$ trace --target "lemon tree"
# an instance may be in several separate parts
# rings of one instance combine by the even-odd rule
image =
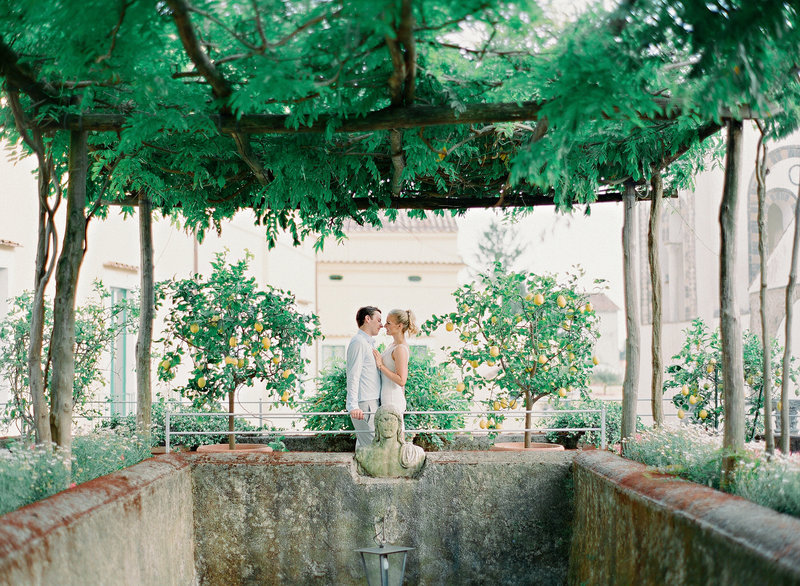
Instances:
[[[235,393],[241,386],[252,386],[256,380],[265,382],[269,394],[288,404],[292,404],[309,360],[302,355],[302,347],[310,344],[320,335],[317,316],[299,312],[292,294],[270,287],[260,290],[254,277],[246,276],[250,256],[229,265],[224,254],[218,254],[212,264],[212,274],[205,280],[196,275],[192,278],[164,282],[159,285],[159,304],[168,304],[165,318],[166,334],[161,341],[164,351],[157,368],[159,380],[173,381],[179,372],[178,365],[188,361],[189,377],[177,388],[183,397],[190,398],[197,407],[217,402],[228,395],[229,411],[233,414]],[[233,416],[229,420],[229,431],[233,431]],[[229,444],[234,445],[233,434]]]
[[[523,406],[529,412],[537,401],[545,397],[563,398],[575,390],[586,398],[590,371],[597,362],[593,354],[594,343],[598,337],[598,318],[586,294],[577,287],[578,274],[569,274],[563,277],[522,272],[506,272],[498,262],[491,273],[479,274],[478,281],[462,286],[453,293],[458,311],[434,317],[424,324],[423,330],[429,333],[440,327],[459,333],[460,346],[444,348],[450,360],[461,372],[460,391],[470,394],[475,387],[489,389],[489,398],[484,401],[493,414],[480,422],[481,427],[499,429],[510,410]],[[525,429],[531,429],[531,414],[526,412]],[[525,432],[525,445],[530,445],[530,431]]]
[[[679,352],[671,358],[673,362],[667,369],[668,379],[664,384],[664,393],[673,392],[672,401],[676,407],[679,420],[717,429],[724,420],[723,387],[721,372],[721,352],[719,331],[710,329],[701,318],[696,318],[684,332],[685,340]],[[743,335],[743,356],[746,409],[746,435],[751,441],[756,433],[763,432],[763,421],[759,421],[759,413],[763,411],[764,398],[763,371],[763,349],[757,336],[747,330]],[[771,356],[773,387],[770,391],[774,399],[773,404],[778,404],[782,374],[781,358],[784,351],[773,338]],[[790,379],[796,383],[798,372],[794,366],[789,373]]]

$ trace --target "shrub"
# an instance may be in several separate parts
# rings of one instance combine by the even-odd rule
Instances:
[[[720,488],[722,455],[721,435],[698,426],[677,429],[666,427],[652,429],[625,440],[623,454],[628,458],[656,468],[662,472],[672,474],[694,482],[716,488]]]
[[[795,517],[800,517],[800,462],[795,458],[791,459],[776,454],[771,460],[761,459],[742,463],[735,473],[733,486],[731,492],[758,504]]]
[[[565,410],[572,410],[585,409],[589,410],[602,409],[602,405],[606,405],[606,437],[607,445],[613,445],[620,442],[621,432],[622,405],[615,401],[605,401],[594,399],[585,399],[578,402],[560,402],[555,405],[555,415],[542,419],[540,425],[549,428],[572,428],[601,427],[602,412],[565,412]],[[601,448],[601,431],[580,431],[578,432],[547,432],[547,440],[558,444],[565,437],[568,442],[575,442],[582,437],[584,442]],[[637,428],[644,429],[641,420],[637,417]]]
[[[123,299],[113,304],[109,304],[110,294],[98,281],[94,286],[96,298],[76,307],[75,316],[75,374],[73,386],[73,408],[76,415],[87,416],[99,413],[87,406],[92,397],[92,388],[105,382],[100,364],[101,355],[109,350],[112,342],[122,330],[135,331],[138,306],[134,301]],[[30,339],[30,325],[32,305],[32,292],[25,292],[10,301],[8,314],[0,323],[0,376],[9,383],[10,398],[0,419],[5,424],[15,424],[23,436],[31,437],[33,433],[33,411],[28,382],[28,355]],[[52,327],[52,303],[45,300],[45,315],[43,349],[42,356],[47,358]],[[44,359],[43,371],[48,382],[45,395],[48,404],[52,379],[48,377],[50,362]]]
[[[448,368],[443,365],[435,365],[432,353],[420,355],[412,353],[409,358],[409,367],[408,378],[405,389],[408,411],[464,411],[469,409],[470,403],[461,393],[456,390],[457,381]],[[308,403],[301,405],[301,412],[342,412],[346,410],[346,370],[344,362],[334,362],[320,375],[318,392]],[[465,425],[464,416],[459,414],[437,414],[433,415],[405,415],[406,427],[410,429],[462,429]],[[311,430],[354,430],[349,415],[316,415],[306,418],[305,428]],[[445,440],[452,440],[453,434],[430,433],[419,435],[417,441],[428,447],[442,448]]]
[[[221,412],[218,405],[207,405],[203,407],[186,406],[160,398],[157,402],[152,403],[152,422],[151,441],[153,446],[165,446],[165,416],[167,408],[173,413],[178,412],[196,412],[200,411]],[[171,432],[213,431],[228,432],[228,417],[214,416],[196,415],[198,416],[186,416],[170,417],[170,428]],[[194,450],[199,446],[226,443],[229,435],[201,435],[187,435],[171,436],[171,446],[181,445]],[[136,416],[132,414],[124,417],[114,417],[110,420],[102,423],[100,427],[121,428],[130,433],[135,433],[136,425]],[[247,419],[235,417],[235,431],[256,431],[265,427],[260,428],[250,423]],[[276,437],[268,444],[276,450],[284,449],[280,438]]]
[[[0,515],[53,495],[68,487],[72,483],[79,484],[135,464],[150,456],[150,448],[135,437],[111,432],[105,432],[73,437],[71,467],[65,456],[58,448],[34,444],[16,443],[0,451]]]

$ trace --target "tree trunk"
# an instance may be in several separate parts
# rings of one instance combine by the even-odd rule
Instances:
[[[722,484],[730,484],[735,469],[737,454],[743,450],[745,431],[742,334],[737,300],[735,275],[737,258],[736,229],[738,202],[739,173],[741,156],[742,122],[728,119],[724,186],[719,218],[721,230],[720,275],[721,340],[724,409],[725,413],[723,440],[724,455]]]
[[[771,456],[775,451],[772,413],[772,392],[771,353],[767,301],[767,236],[765,207],[766,191],[765,181],[766,177],[765,163],[767,151],[762,130],[757,147],[755,174],[757,181],[758,235],[759,239],[758,244],[760,264],[760,297],[761,339],[763,355],[762,369],[763,411],[763,417],[765,432],[766,452]]]
[[[154,301],[152,216],[150,199],[143,193],[140,197],[139,215],[140,243],[141,290],[140,295],[140,320],[138,337],[136,345],[137,401],[137,433],[149,443],[152,419],[151,415],[152,401],[151,378],[151,357],[152,335],[154,315]]]
[[[47,201],[51,179],[50,170],[44,157],[40,155],[38,179],[39,214],[37,248],[35,263],[34,288],[31,307],[30,338],[28,357],[29,386],[34,416],[35,441],[39,444],[50,444],[52,440],[49,418],[49,411],[46,398],[42,356],[44,335],[45,311],[44,295],[46,287],[52,273],[52,267],[48,268],[51,252],[49,244],[52,238],[54,244],[52,252],[53,257],[57,254],[55,242],[53,220],[48,208]]]
[[[785,311],[785,347],[783,356],[781,398],[782,403],[780,412],[781,422],[781,450],[785,455],[789,455],[790,451],[789,389],[790,381],[789,373],[791,365],[793,309],[797,278],[798,257],[800,257],[800,186],[795,205],[794,233],[790,273],[786,292]]]
[[[73,131],[70,136],[69,159],[69,184],[67,194],[67,217],[62,249],[56,271],[56,287],[51,344],[52,368],[52,388],[50,421],[53,440],[62,448],[69,450],[71,446],[71,424],[73,403],[76,289],[80,265],[83,260],[86,222],[86,190],[88,163],[86,132]]]
[[[525,406],[526,410],[525,421],[524,444],[524,448],[529,448],[531,443],[531,432],[530,431],[532,423],[532,416],[531,412],[533,405],[532,395],[530,391],[525,391]]]
[[[660,221],[663,193],[663,182],[660,170],[656,170],[652,179],[652,192],[648,239],[648,251],[652,290],[652,325],[651,348],[652,361],[651,402],[652,414],[655,426],[660,427],[663,423],[663,374],[662,339],[662,295],[661,272],[659,250],[659,239]]]
[[[234,399],[235,395],[235,391],[229,391],[229,411],[230,415],[228,421],[229,439],[228,441],[230,450],[235,450],[235,436],[234,431],[235,429],[234,420],[235,404]]]
[[[626,183],[623,197],[624,205],[624,221],[622,235],[624,275],[624,289],[626,320],[626,331],[627,335],[625,348],[626,358],[625,378],[623,384],[621,434],[622,439],[633,437],[636,429],[638,391],[639,355],[639,347],[640,339],[639,328],[638,297],[635,276],[635,224],[634,209],[636,196],[635,187],[632,183]]]

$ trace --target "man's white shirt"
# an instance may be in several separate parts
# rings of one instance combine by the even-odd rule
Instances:
[[[372,337],[359,329],[355,336],[350,340],[347,350],[346,361],[347,391],[346,410],[350,412],[359,408],[359,401],[379,400],[380,394],[380,374],[377,368],[372,352],[374,341]]]

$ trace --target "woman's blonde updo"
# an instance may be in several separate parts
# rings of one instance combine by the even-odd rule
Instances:
[[[404,334],[408,333],[412,335],[417,334],[419,330],[416,324],[416,317],[411,310],[394,309],[389,312],[388,316],[394,316],[398,323],[401,327]]]

